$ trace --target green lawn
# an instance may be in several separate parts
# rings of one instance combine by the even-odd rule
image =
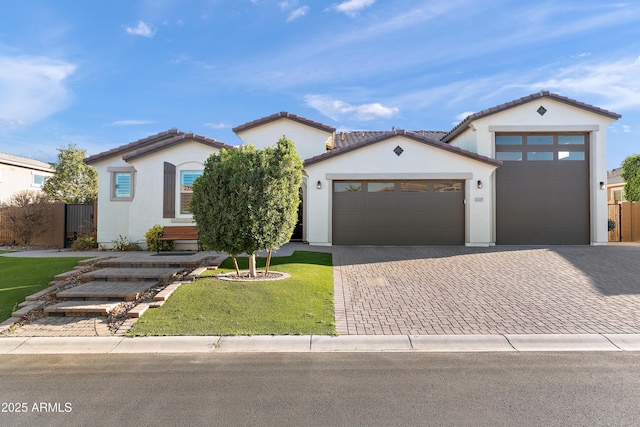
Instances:
[[[271,269],[291,274],[291,278],[268,282],[228,282],[209,277],[200,278],[192,283],[180,286],[162,307],[148,310],[127,335],[132,336],[189,335],[272,335],[335,334],[332,265],[331,254],[314,252],[296,251],[291,257],[272,257]],[[227,259],[217,271],[212,271],[211,275],[233,271],[232,259]],[[247,259],[239,259],[241,269],[247,269]],[[258,267],[263,268],[265,259],[258,259]]]
[[[84,257],[62,258],[24,258],[0,257],[0,323],[10,317],[11,313],[17,309],[17,304],[23,302],[25,297],[46,288],[55,275],[72,270],[79,260],[88,259]]]

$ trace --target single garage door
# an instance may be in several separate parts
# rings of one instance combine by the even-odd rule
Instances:
[[[590,240],[588,145],[588,136],[584,134],[498,134],[496,138],[496,158],[505,162],[496,170],[496,244],[566,244],[570,245],[589,244]]]
[[[452,181],[415,180],[407,181],[333,181],[333,220],[332,224],[333,244],[346,245],[464,245],[464,188],[463,181]]]

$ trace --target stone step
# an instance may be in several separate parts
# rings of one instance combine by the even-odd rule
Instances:
[[[143,293],[155,286],[157,282],[152,282],[132,281],[128,282],[108,281],[91,281],[57,293],[57,298],[67,300],[71,299],[88,300],[117,300],[131,301],[136,299]]]
[[[166,301],[175,290],[185,282],[174,282],[167,286],[157,294],[154,297],[154,301]]]
[[[118,268],[175,268],[194,269],[201,263],[202,259],[186,259],[186,257],[178,256],[165,256],[167,257],[158,256],[156,259],[156,257],[144,259],[119,259],[117,258],[98,261],[95,265],[100,268],[107,268],[111,267]]]
[[[109,267],[83,274],[80,279],[84,282],[99,281],[114,281],[121,282],[126,281],[159,282],[168,283],[175,275],[184,270],[181,268],[123,268]]]
[[[147,303],[143,303],[139,304],[128,312],[127,313],[127,317],[130,318],[138,318],[142,316],[150,307],[151,306]]]
[[[56,289],[64,286],[66,282],[60,281],[53,281],[48,283],[50,286],[38,292],[28,296],[24,300],[28,302],[36,301],[41,297],[45,295],[50,292],[54,291]]]
[[[44,308],[44,313],[48,315],[75,316],[89,316],[93,315],[106,316],[121,303],[116,301],[112,302],[86,301],[75,301],[67,301]]]
[[[34,302],[21,306],[21,308],[15,311],[11,314],[11,317],[16,317],[21,318],[27,314],[27,313],[33,309],[38,307],[41,304],[37,302]]]

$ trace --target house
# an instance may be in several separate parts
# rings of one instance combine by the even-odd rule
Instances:
[[[625,182],[621,176],[622,168],[615,168],[607,171],[607,189],[608,199],[610,204],[615,204],[626,200],[624,196],[624,192]]]
[[[40,161],[4,153],[0,153],[0,206],[7,204],[11,196],[17,192],[23,190],[34,190],[39,191],[43,185],[46,178],[54,175],[54,168],[49,164]]]
[[[244,144],[252,144],[260,148],[273,144],[283,135],[293,140],[304,162],[303,182],[301,186],[302,205],[299,230],[302,240],[319,245],[443,245],[489,246],[497,244],[583,244],[602,245],[607,243],[606,127],[621,116],[612,112],[549,92],[540,92],[470,115],[448,132],[402,130],[339,132],[332,127],[284,111],[237,126],[233,130]],[[231,146],[206,138],[172,130],[86,158],[99,173],[98,223],[98,241],[106,244],[121,235],[133,240],[143,240],[145,232],[155,223],[164,225],[192,222],[188,207],[190,184],[199,174],[208,155]]]
[[[192,195],[191,186],[194,180],[202,173],[206,159],[213,153],[217,153],[221,148],[234,149],[230,145],[205,137],[170,129],[170,130],[88,157],[84,161],[95,168],[98,174],[97,241],[107,246],[115,240],[122,237],[134,242],[145,243],[145,234],[154,224],[171,225],[192,224],[193,220],[189,210],[189,203]]]

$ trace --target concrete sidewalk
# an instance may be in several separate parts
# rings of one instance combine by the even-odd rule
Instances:
[[[293,353],[326,352],[562,352],[585,351],[640,351],[640,334],[601,334],[533,335],[506,334],[502,335],[405,335],[379,336],[308,336],[213,336],[139,337],[135,338],[113,337],[80,337],[58,338],[37,337],[27,338],[0,338],[0,355],[35,354],[120,354],[143,353],[153,354],[164,353],[245,353],[268,352]]]

